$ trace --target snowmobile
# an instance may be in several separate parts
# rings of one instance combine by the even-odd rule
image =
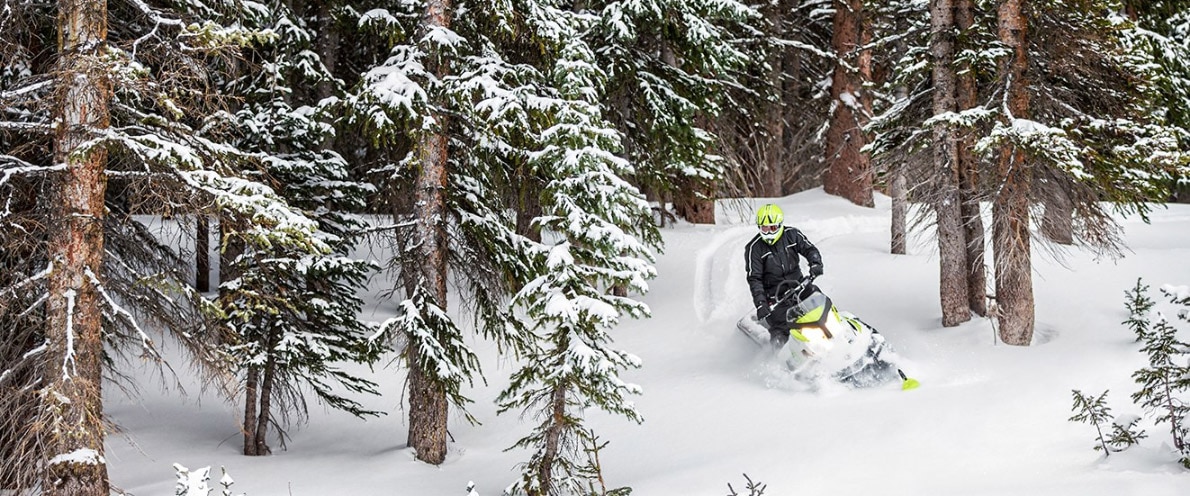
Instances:
[[[791,324],[789,339],[774,353],[799,380],[810,382],[826,377],[856,387],[871,387],[884,384],[900,378],[904,391],[920,386],[918,381],[908,377],[890,361],[891,352],[883,336],[855,315],[837,308],[831,299],[815,287],[808,295],[802,295],[816,277],[812,276],[803,279],[785,290],[778,288],[778,294],[782,295],[772,307],[779,307],[788,299],[795,299],[785,319]],[[770,341],[770,333],[766,322],[751,314],[740,319],[737,328],[762,347],[776,348]]]

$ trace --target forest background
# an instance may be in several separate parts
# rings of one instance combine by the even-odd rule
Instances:
[[[325,2],[5,0],[0,15],[0,327],[1,487],[53,494],[108,494],[103,396],[112,387],[132,387],[125,366],[135,360],[161,361],[157,332],[186,345],[190,371],[243,407],[243,454],[267,456],[288,427],[303,419],[308,397],[363,417],[374,415],[354,395],[374,393],[377,385],[341,366],[396,355],[407,370],[408,445],[427,464],[443,463],[451,411],[468,418],[463,387],[479,378],[479,361],[460,330],[473,328],[520,367],[498,399],[501,411],[526,411],[539,421],[516,445],[532,453],[514,490],[530,494],[587,494],[600,472],[587,447],[598,439],[581,414],[592,407],[637,420],[621,371],[639,366],[633,355],[613,348],[609,334],[623,316],[646,317],[645,293],[664,228],[677,220],[714,223],[714,199],[780,196],[814,187],[871,208],[875,190],[891,196],[891,253],[904,253],[906,225],[930,225],[938,244],[940,318],[946,327],[991,314],[1005,343],[1028,346],[1035,333],[1031,246],[1076,245],[1107,255],[1124,250],[1116,213],[1145,216],[1154,205],[1186,196],[1190,13],[1186,2],[1082,0],[780,1],[467,1]],[[377,270],[389,277],[400,314],[380,324],[359,319],[360,291]],[[385,241],[392,256],[379,265],[348,255],[362,236]],[[180,219],[189,243],[162,242],[144,218]],[[447,311],[448,293],[462,298],[464,313]],[[978,212],[990,204],[990,226]],[[364,223],[364,214],[392,221]],[[212,241],[221,260],[208,259]]]

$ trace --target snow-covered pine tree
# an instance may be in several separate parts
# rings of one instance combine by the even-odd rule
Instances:
[[[1132,378],[1141,388],[1130,396],[1140,406],[1156,414],[1156,423],[1169,423],[1174,448],[1180,455],[1180,463],[1190,469],[1190,401],[1185,397],[1190,390],[1190,344],[1178,338],[1178,328],[1160,311],[1151,312],[1142,350],[1148,357],[1148,366],[1133,373]],[[1161,291],[1172,304],[1179,306],[1178,319],[1184,322],[1190,322],[1190,288],[1165,286]]]
[[[742,49],[741,36],[755,34],[757,11],[736,0],[650,0],[635,2],[601,0],[586,3],[581,10],[598,16],[600,22],[587,37],[599,65],[607,70],[608,78],[604,116],[623,136],[623,155],[634,164],[632,181],[658,202],[664,222],[669,200],[688,205],[693,198],[713,199],[717,184],[725,175],[722,157],[713,152],[715,138],[708,123],[721,112],[727,89],[742,85],[738,71],[748,61],[750,54]]]
[[[895,250],[902,250],[906,225],[938,224],[940,249],[947,254],[940,257],[940,270],[943,275],[940,294],[945,322],[965,321],[968,308],[978,315],[986,314],[986,272],[984,260],[984,228],[977,206],[985,193],[979,189],[981,172],[988,166],[971,152],[971,141],[987,126],[987,110],[979,106],[978,91],[985,91],[996,69],[992,53],[986,48],[995,44],[986,10],[973,0],[951,0],[945,4],[910,1],[880,2],[872,8],[874,56],[877,73],[886,75],[879,81],[875,106],[877,115],[869,126],[874,135],[869,149],[893,199]],[[923,214],[909,220],[905,214],[908,200],[937,207],[917,210]],[[936,165],[934,158],[937,144],[954,144],[941,154]],[[941,142],[930,137],[935,130],[945,137]],[[946,94],[939,93],[939,82],[948,83]],[[948,173],[934,172],[942,166]],[[909,191],[899,184],[913,185]]]
[[[298,11],[305,5],[292,2],[270,2],[261,29],[274,34],[269,39],[247,49],[237,78],[226,84],[229,93],[244,96],[235,115],[240,149],[263,154],[262,168],[245,172],[250,176],[274,185],[278,195],[319,225],[315,235],[322,245],[318,250],[297,249],[239,235],[235,223],[221,230],[237,245],[239,254],[224,270],[219,301],[234,338],[230,349],[240,365],[245,386],[244,451],[247,455],[268,455],[268,428],[275,425],[283,441],[286,421],[295,415],[299,421],[307,413],[303,390],[310,389],[320,401],[359,416],[377,414],[338,392],[335,384],[350,392],[377,394],[376,385],[345,370],[344,363],[369,362],[379,357],[370,339],[376,329],[356,317],[362,305],[358,294],[373,266],[369,262],[344,256],[366,224],[352,212],[362,211],[372,186],[350,180],[346,160],[327,146],[335,135],[327,105],[335,103],[335,92],[342,95],[342,88],[322,63],[314,45],[317,35]],[[329,85],[332,95],[322,98],[313,90],[321,84]]]
[[[1190,111],[1185,104],[1190,98],[1190,14],[1190,3],[1185,0],[1124,0],[1126,11],[1139,28],[1128,32],[1127,40],[1137,49],[1143,51],[1154,63],[1148,66],[1151,70],[1156,95],[1152,114],[1162,116],[1164,123],[1177,129],[1183,160],[1188,160],[1186,151],[1190,146]],[[1190,200],[1190,176],[1183,172],[1179,177],[1175,177],[1174,195],[1179,202]]]
[[[251,10],[256,4],[190,2],[168,8],[156,2],[135,2],[108,11],[104,4],[32,2],[5,3],[3,31],[0,98],[6,111],[0,115],[0,164],[3,168],[3,233],[22,233],[4,238],[4,264],[13,271],[0,293],[0,326],[14,337],[0,379],[4,391],[48,391],[53,366],[72,363],[57,356],[114,366],[118,357],[157,356],[145,322],[172,333],[206,369],[208,379],[225,377],[226,355],[213,347],[208,317],[217,313],[211,303],[187,286],[186,257],[174,252],[131,214],[182,215],[202,212],[240,221],[250,235],[280,245],[311,249],[324,245],[313,236],[317,224],[292,209],[268,186],[242,176],[242,171],[265,158],[231,145],[223,97],[210,90],[221,58],[260,34],[236,26],[239,19],[260,14]],[[96,447],[65,447],[34,439],[43,433],[25,428],[28,416],[6,416],[5,422],[22,422],[3,429],[18,436],[4,439],[1,479],[7,487],[28,488],[55,471],[96,462],[90,488],[77,491],[107,494],[102,458],[99,369],[79,372],[93,380],[95,394],[72,401],[68,410],[88,410],[94,426],[85,437],[96,440]],[[79,26],[106,26],[85,35],[82,53],[65,44],[56,51],[44,49],[55,30],[56,9],[75,9],[89,6]],[[43,417],[34,424],[53,431],[56,419],[69,417],[61,405],[29,403],[30,399],[66,397],[53,394],[25,395],[4,393],[0,409]],[[68,250],[77,271],[50,271],[50,262],[65,248],[47,230],[77,228],[81,222],[92,250]],[[73,176],[79,191],[91,191],[86,209],[69,211],[72,220],[63,218],[54,191],[62,185],[61,177],[86,170],[88,176]],[[102,321],[84,334],[98,336],[101,324],[103,341],[86,339],[89,349],[63,347],[51,338],[62,330],[76,331],[76,316],[93,315]],[[66,89],[82,81],[68,75],[84,68],[101,83],[88,88],[111,92],[98,99],[82,94],[70,96]],[[68,130],[74,146],[55,159],[40,151],[63,139],[53,129]],[[80,105],[90,105],[87,122],[62,122],[62,116],[76,116]],[[74,64],[68,58],[93,54],[95,63]],[[65,296],[65,313],[44,305]],[[68,166],[83,158],[95,159],[85,167]],[[57,279],[68,272],[72,281]]]
[[[533,452],[512,492],[532,496],[589,494],[590,483],[600,478],[597,464],[586,450],[598,444],[593,432],[583,424],[583,412],[589,408],[599,408],[639,422],[643,419],[626,396],[639,393],[639,387],[622,381],[619,371],[640,366],[638,358],[612,347],[609,332],[624,314],[639,317],[649,313],[645,304],[607,291],[610,287],[625,286],[639,292],[646,291],[646,280],[654,275],[648,239],[657,239],[655,228],[647,221],[650,209],[637,189],[623,179],[630,170],[628,162],[616,155],[620,135],[602,116],[605,77],[591,48],[579,37],[596,18],[559,10],[549,10],[560,22],[556,39],[557,59],[550,74],[558,94],[547,106],[553,118],[541,135],[543,150],[532,155],[536,170],[548,180],[542,200],[543,214],[537,221],[545,234],[557,239],[556,244],[541,247],[538,276],[519,292],[514,302],[525,308],[538,340],[528,351],[522,368],[513,374],[510,386],[498,397],[502,412],[518,408],[539,422],[534,430],[514,445]]]
[[[480,373],[477,359],[466,344],[458,320],[446,311],[445,286],[427,285],[435,277],[458,281],[463,304],[475,318],[476,328],[510,354],[526,346],[525,329],[506,303],[511,293],[534,276],[529,261],[536,248],[527,221],[511,209],[530,191],[536,203],[536,173],[529,170],[528,155],[537,146],[534,132],[546,111],[538,105],[544,76],[534,65],[541,57],[535,37],[554,29],[552,19],[536,18],[541,24],[527,24],[522,14],[540,9],[540,2],[501,2],[455,5],[449,27],[426,28],[419,25],[425,4],[399,4],[363,13],[360,24],[367,30],[380,33],[393,45],[385,61],[371,68],[348,100],[354,124],[375,135],[375,143],[395,152],[391,161],[378,164],[373,173],[382,177],[382,196],[393,213],[394,225],[377,228],[392,241],[394,257],[390,264],[396,276],[399,316],[382,324],[382,329],[404,354],[413,380],[425,385],[425,393],[410,397],[410,413],[429,411],[413,403],[430,402],[434,418],[411,426],[410,443],[421,460],[440,464],[446,453],[447,402],[461,410],[469,401],[459,389]],[[446,172],[440,185],[417,184],[424,148],[415,138],[431,130],[443,136]],[[441,192],[441,212],[432,216],[424,208],[431,203],[415,200],[419,187],[424,193]],[[424,253],[426,236],[441,234],[435,254]],[[432,74],[428,60],[450,68],[450,74]],[[433,274],[424,274],[428,262],[439,263]]]
[[[1142,439],[1148,436],[1142,430],[1138,431],[1134,430],[1139,417],[1134,415],[1122,416],[1113,419],[1110,408],[1106,404],[1107,391],[1098,396],[1088,396],[1077,390],[1072,390],[1073,401],[1072,410],[1074,414],[1069,419],[1070,421],[1088,423],[1095,427],[1097,435],[1098,444],[1092,448],[1097,451],[1102,450],[1107,457],[1113,452],[1118,452],[1138,443]],[[1111,430],[1105,432],[1106,424],[1111,421]]]

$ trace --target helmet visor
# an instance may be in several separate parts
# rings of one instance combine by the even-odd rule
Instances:
[[[773,224],[775,225],[765,225],[759,226],[760,232],[764,234],[771,234],[777,232],[780,227],[781,226]]]

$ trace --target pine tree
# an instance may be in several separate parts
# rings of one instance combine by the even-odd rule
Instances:
[[[1107,391],[1098,396],[1087,396],[1077,390],[1072,390],[1074,415],[1069,418],[1070,421],[1088,423],[1096,428],[1098,445],[1093,448],[1097,451],[1102,450],[1107,457],[1113,452],[1118,452],[1138,443],[1142,439],[1147,437],[1143,430],[1139,431],[1134,430],[1138,417],[1133,416],[1129,418],[1122,416],[1112,422],[1111,431],[1105,433],[1104,429],[1108,421],[1112,420],[1111,409],[1106,404]]]
[[[1133,331],[1136,337],[1136,342],[1140,342],[1146,340],[1149,327],[1150,312],[1156,304],[1147,294],[1149,288],[1147,285],[1143,285],[1139,277],[1136,284],[1131,290],[1125,291],[1126,300],[1125,306],[1129,313],[1129,318],[1123,322],[1129,329]]]
[[[4,258],[15,279],[0,292],[0,326],[13,333],[16,347],[39,344],[68,330],[66,343],[87,344],[89,349],[53,346],[20,350],[19,359],[5,362],[1,377],[25,382],[4,385],[5,391],[50,390],[54,364],[86,364],[77,371],[94,384],[91,396],[72,399],[70,408],[49,404],[65,395],[41,394],[45,402],[31,407],[30,396],[3,394],[1,408],[42,417],[33,424],[62,434],[73,430],[53,424],[85,409],[91,426],[87,435],[97,447],[60,447],[29,441],[42,433],[35,429],[14,429],[19,439],[5,439],[2,482],[11,487],[32,487],[40,476],[82,468],[88,459],[101,462],[103,436],[99,365],[114,366],[136,354],[158,361],[148,324],[168,331],[185,346],[210,380],[225,378],[228,356],[210,344],[218,341],[210,319],[219,312],[205,297],[187,286],[187,259],[156,239],[151,228],[133,219],[132,214],[184,215],[201,212],[240,221],[249,235],[276,245],[308,248],[320,245],[313,237],[316,225],[282,201],[270,187],[243,176],[243,171],[260,163],[264,157],[233,145],[221,97],[210,90],[220,59],[260,33],[229,25],[254,13],[236,10],[244,5],[191,2],[174,12],[149,3],[134,3],[108,12],[106,6],[90,5],[81,20],[92,32],[69,30],[68,43],[85,42],[81,51],[65,44],[57,54],[41,49],[54,31],[54,7],[46,2],[25,2],[0,15],[16,15],[21,21],[0,24],[4,46],[0,94],[8,111],[0,119],[4,203],[4,233],[15,227],[33,244],[5,236]],[[60,474],[63,485],[87,485],[72,490],[107,494],[103,463],[94,463],[84,480]],[[52,194],[74,173],[72,191],[87,193],[87,204],[56,210],[53,204],[68,205]],[[87,70],[93,82],[72,96],[68,89],[85,81],[68,75],[77,70]],[[37,152],[56,141],[63,145],[56,159]],[[67,252],[70,270],[46,270]],[[69,249],[59,241],[77,235],[87,244]],[[88,105],[87,121],[54,126],[76,117]],[[84,3],[60,4],[67,10],[83,8]],[[4,422],[23,422],[29,418],[17,415]],[[70,70],[54,72],[59,63]],[[30,190],[46,193],[31,198]],[[79,64],[92,56],[95,63]],[[70,220],[57,217],[70,212]]]
[[[600,408],[638,422],[643,419],[626,397],[640,392],[639,387],[622,381],[618,371],[639,366],[639,358],[610,347],[610,331],[621,315],[644,316],[649,311],[642,303],[607,292],[608,288],[622,285],[643,293],[646,279],[654,275],[649,248],[641,239],[657,239],[654,229],[645,222],[650,210],[639,193],[623,179],[629,163],[615,155],[619,134],[602,118],[600,106],[604,73],[599,70],[593,51],[577,36],[592,17],[570,17],[572,31],[559,37],[560,53],[551,75],[558,92],[551,109],[556,118],[542,133],[544,148],[533,157],[538,169],[549,178],[543,201],[542,229],[558,238],[557,244],[541,247],[540,274],[517,294],[516,303],[525,307],[540,340],[528,352],[524,366],[512,376],[512,384],[500,395],[501,412],[521,408],[540,421],[532,433],[518,441],[515,446],[535,450],[524,466],[516,489],[529,495],[584,494],[589,481],[599,478],[597,464],[583,449],[598,444],[593,432],[582,424],[586,408]]]
[[[748,53],[739,48],[739,33],[750,29],[756,12],[738,1],[678,0],[649,0],[641,2],[603,1],[585,4],[583,11],[598,15],[600,20],[588,36],[598,64],[606,69],[608,76],[604,117],[623,135],[623,155],[634,165],[631,180],[664,208],[671,199],[701,195],[709,200],[725,173],[722,158],[713,153],[715,137],[708,128],[709,121],[721,112],[725,90],[741,83],[736,72],[747,60]]]
[[[1138,370],[1131,375],[1140,388],[1130,398],[1140,406],[1157,413],[1156,423],[1169,423],[1174,448],[1179,454],[1181,463],[1190,469],[1190,425],[1186,424],[1190,412],[1190,404],[1184,396],[1190,389],[1190,344],[1177,338],[1178,329],[1160,312],[1153,312],[1141,350],[1148,356],[1148,367]],[[1186,309],[1190,309],[1190,290],[1162,288],[1163,292],[1171,302],[1182,307],[1178,317],[1185,322],[1190,322]]]
[[[930,7],[931,27],[930,54],[932,59],[933,93],[933,165],[939,189],[933,206],[937,221],[937,236],[939,248],[940,280],[940,299],[942,310],[942,322],[944,326],[956,326],[970,319],[971,314],[968,302],[967,255],[965,233],[961,224],[962,219],[960,191],[961,145],[956,128],[948,123],[949,117],[957,113],[958,76],[955,61],[956,53],[956,33],[955,6],[953,0],[933,0]]]
[[[341,255],[352,246],[352,234],[364,230],[365,222],[350,212],[362,211],[371,186],[351,181],[346,160],[325,145],[334,139],[327,106],[335,95],[323,99],[308,89],[330,80],[332,92],[336,82],[314,50],[315,33],[306,25],[306,20],[284,3],[269,4],[271,15],[263,17],[261,29],[276,34],[270,39],[247,50],[243,75],[226,83],[230,94],[246,95],[235,115],[241,149],[264,155],[263,168],[248,173],[276,185],[276,193],[318,225],[316,250],[297,249],[240,236],[234,225],[223,232],[238,239],[241,253],[225,267],[219,302],[235,335],[231,352],[243,369],[245,385],[245,455],[267,455],[267,434],[270,424],[282,428],[292,412],[303,418],[306,410],[302,392],[307,386],[321,401],[359,416],[374,414],[333,389],[328,380],[352,392],[376,394],[375,384],[346,372],[340,364],[375,360],[377,350],[369,340],[376,330],[356,317],[363,303],[357,295],[373,267],[370,263]]]

